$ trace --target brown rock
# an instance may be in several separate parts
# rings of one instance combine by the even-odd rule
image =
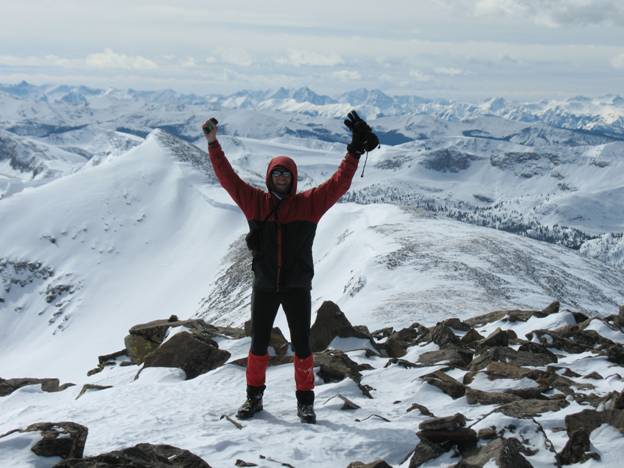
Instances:
[[[468,332],[471,328],[471,326],[465,322],[457,318],[452,318],[442,321],[441,323],[446,326],[456,330],[461,331]]]
[[[595,371],[593,372],[588,374],[583,377],[586,379],[601,380],[605,379],[597,372]]]
[[[419,367],[418,365],[410,361],[398,358],[390,358],[384,367],[385,368],[389,367],[393,365],[397,365],[404,368],[412,368]]]
[[[606,423],[611,425],[622,432],[624,432],[624,410],[611,410],[599,411],[587,409],[571,415],[567,415],[565,418],[566,429],[569,436],[579,429],[583,429],[589,434],[601,425]]]
[[[316,319],[310,330],[310,345],[313,352],[319,352],[325,350],[334,338],[339,337],[350,337],[365,338],[369,339],[372,345],[376,346],[371,336],[361,332],[354,328],[344,314],[336,304],[330,301],[325,301],[317,311]]]
[[[569,403],[564,399],[560,398],[558,399],[547,400],[539,399],[524,399],[507,403],[498,408],[498,411],[508,416],[522,419],[540,415],[546,412],[557,411],[569,405]]]
[[[73,422],[57,422],[55,423],[43,422],[30,425],[24,429],[17,429],[0,436],[0,439],[10,434],[17,432],[39,432],[42,438],[30,448],[37,455],[45,457],[60,457],[64,459],[74,457],[82,457],[88,433],[87,427],[81,425]]]
[[[492,426],[485,428],[479,430],[477,434],[479,439],[483,439],[488,440],[494,439],[498,436],[497,435],[496,427]]]
[[[224,364],[230,358],[230,353],[224,350],[219,349],[217,343],[208,337],[183,331],[176,334],[150,354],[146,356],[144,363],[144,368],[153,367],[174,367],[182,369],[186,374],[186,379],[192,379],[200,375]]]
[[[463,414],[457,413],[451,416],[435,418],[424,421],[419,424],[419,429],[427,431],[452,431],[461,428],[465,427],[466,423],[466,419]]]
[[[523,455],[529,455],[534,454],[521,444],[521,442],[514,438],[498,438],[484,446],[465,454],[464,458],[454,467],[459,468],[467,468],[482,467],[487,464],[490,460],[494,460],[496,464],[499,468],[531,468],[532,466]]]
[[[445,363],[452,367],[463,369],[467,368],[472,360],[473,353],[465,349],[457,347],[449,347],[439,350],[427,352],[420,355],[418,361],[419,364],[427,366],[431,366],[442,363]]]
[[[441,444],[437,444],[422,438],[418,445],[417,445],[410,461],[409,468],[416,468],[428,461],[438,457],[450,449],[451,445],[447,443]]]
[[[487,365],[485,372],[491,378],[497,378],[520,379],[524,378],[537,379],[540,377],[544,377],[549,376],[547,372],[534,369],[527,369],[516,365],[498,361],[492,361]]]
[[[384,460],[376,460],[376,461],[369,463],[365,463],[357,461],[355,462],[350,463],[347,467],[348,468],[392,468],[391,465],[387,464]]]
[[[472,328],[460,339],[460,343],[463,345],[470,345],[483,339],[484,337],[478,332],[473,328]]]
[[[441,347],[446,346],[450,344],[459,344],[459,339],[453,332],[450,327],[447,326],[442,323],[438,323],[431,331],[431,340],[436,344]]]
[[[154,445],[146,443],[142,443],[133,447],[110,452],[93,457],[79,458],[68,459],[55,465],[54,468],[81,468],[128,467],[161,467],[184,468],[211,468],[206,462],[196,455],[187,450],[182,449],[168,445]]]
[[[423,326],[418,323],[414,323],[408,327],[392,334],[382,346],[390,357],[400,357],[404,356],[408,347],[413,346],[427,340],[430,335],[429,329]]]
[[[562,451],[556,455],[556,461],[562,465],[566,465],[578,463],[583,463],[591,458],[600,460],[599,454],[591,453],[587,453],[590,449],[590,440],[589,433],[583,429],[578,429],[572,433]]]
[[[612,362],[619,365],[624,366],[624,346],[620,344],[614,344],[609,346],[607,350],[607,359]]]
[[[362,376],[359,371],[363,370],[362,366],[350,359],[347,354],[339,350],[326,350],[319,353],[314,353],[314,357],[315,365],[320,367],[318,374],[326,383],[340,381],[347,377],[352,379],[358,384],[361,380]]]
[[[106,389],[113,388],[113,386],[100,385],[94,384],[84,384],[82,388],[77,397],[76,396],[76,400],[89,391],[97,391]]]
[[[464,396],[466,389],[464,385],[455,379],[447,375],[444,371],[439,370],[432,373],[422,376],[421,379],[430,384],[435,386],[454,399]]]
[[[541,367],[554,362],[551,357],[545,354],[537,354],[525,351],[516,351],[508,347],[492,347],[475,356],[470,366],[470,370],[480,370],[486,367],[491,361],[500,361],[514,364],[520,366],[528,366]]]
[[[416,409],[417,409],[421,412],[420,413],[426,416],[435,417],[434,415],[429,409],[422,405],[417,403],[413,403],[407,410],[406,412],[410,412]]]
[[[416,433],[420,438],[435,444],[446,444],[457,445],[462,450],[466,450],[476,446],[478,439],[475,431],[468,428],[460,428],[453,430],[422,430]]]
[[[480,342],[478,344],[478,348],[481,349],[487,348],[495,346],[508,346],[509,342],[509,336],[507,332],[502,330],[501,328],[498,328]]]
[[[72,383],[66,383],[61,386],[58,378],[24,378],[4,379],[0,378],[0,397],[8,395],[20,388],[29,385],[41,385],[41,390],[47,392],[57,392],[62,391],[71,386],[76,385]]]
[[[495,392],[487,392],[466,387],[465,393],[468,404],[480,404],[484,405],[499,404],[510,403],[522,399],[522,397],[511,393]]]
[[[533,314],[535,317],[542,318],[555,313],[558,313],[560,309],[560,305],[559,301],[555,301],[541,311],[537,312]]]

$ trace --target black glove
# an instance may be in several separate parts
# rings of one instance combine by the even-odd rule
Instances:
[[[352,111],[348,114],[348,118],[344,121],[345,125],[349,128],[352,133],[352,141],[347,147],[348,152],[355,154],[359,156],[365,152],[371,151],[378,147],[379,143],[378,137],[373,132],[370,126],[365,121],[361,119],[355,111]]]

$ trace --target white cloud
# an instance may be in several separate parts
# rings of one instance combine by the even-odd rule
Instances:
[[[410,78],[411,78],[416,81],[423,82],[429,81],[433,78],[432,77],[418,70],[411,70],[409,73]]]
[[[434,69],[434,72],[439,75],[453,76],[457,76],[464,75],[465,73],[462,69],[449,67],[440,67]]]
[[[337,79],[343,81],[357,81],[361,80],[362,76],[358,71],[350,70],[339,70],[332,73],[332,76]]]
[[[335,66],[343,63],[343,60],[341,56],[335,53],[321,53],[310,51],[289,49],[286,57],[279,57],[275,62],[282,64],[287,64],[297,66],[307,65],[316,66]]]
[[[88,66],[96,68],[115,69],[148,70],[158,68],[157,64],[151,60],[141,56],[131,56],[115,52],[111,49],[108,48],[101,52],[90,54],[85,58],[85,62]]]
[[[624,53],[618,55],[613,57],[610,62],[613,68],[620,69],[624,69]]]
[[[568,25],[582,25],[611,24],[624,27],[624,4],[619,0],[485,0],[479,0],[475,2],[471,0],[438,0],[453,5],[459,11],[467,11],[478,17],[498,17],[505,16],[515,18],[529,18],[535,23],[550,27],[556,27]]]
[[[254,64],[254,62],[251,56],[247,50],[240,48],[220,48],[216,51],[222,62],[232,65],[248,67]]]
[[[63,67],[68,67],[75,66],[81,61],[61,57],[54,55],[48,55],[40,57],[34,56],[23,56],[21,57],[9,55],[2,55],[0,58],[0,65],[13,66],[21,67],[19,66],[36,67],[42,66]]]

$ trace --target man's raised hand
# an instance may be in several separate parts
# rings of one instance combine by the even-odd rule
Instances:
[[[218,122],[216,118],[212,117],[202,125],[202,129],[205,136],[209,143],[212,143],[216,141],[217,128]]]

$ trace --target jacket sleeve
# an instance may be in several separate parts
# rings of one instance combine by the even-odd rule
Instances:
[[[318,186],[306,192],[304,196],[309,197],[312,208],[313,216],[317,222],[326,211],[330,208],[348,191],[358,166],[359,160],[354,154],[347,153],[341,163],[337,170],[329,179]]]
[[[208,144],[208,149],[210,160],[216,176],[223,188],[227,191],[234,201],[241,209],[248,220],[254,218],[260,200],[264,193],[263,191],[250,185],[239,177],[234,170],[225,155],[218,141]]]

